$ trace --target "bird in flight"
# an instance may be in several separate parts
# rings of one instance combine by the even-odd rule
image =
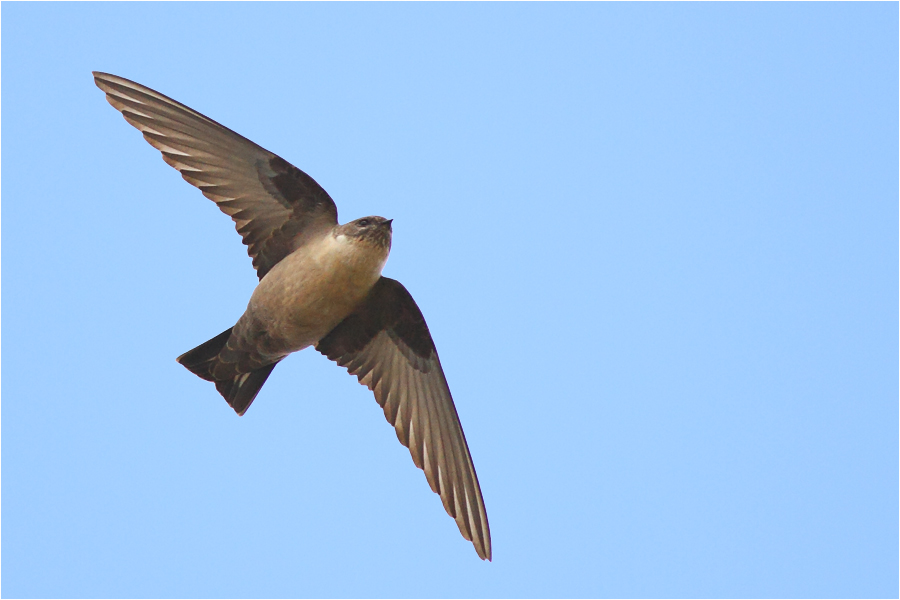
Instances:
[[[488,521],[472,458],[431,336],[421,311],[403,284],[380,275],[391,248],[392,221],[375,215],[339,225],[334,201],[309,175],[277,156],[213,120],[149,88],[117,76],[94,71],[94,80],[107,99],[182,176],[233,219],[260,278],[246,309],[235,325],[176,359],[191,372],[212,383],[238,415],[244,414],[277,364],[289,354],[313,346],[372,390],[385,416],[449,514],[482,559],[491,560],[491,545]]]

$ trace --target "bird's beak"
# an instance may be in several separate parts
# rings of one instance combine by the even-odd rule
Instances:
[[[385,224],[388,228],[391,228],[391,226],[393,219],[388,219]]]

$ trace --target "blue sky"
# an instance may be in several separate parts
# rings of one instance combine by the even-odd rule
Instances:
[[[9,597],[358,596],[891,597],[898,591],[898,4],[2,4],[2,595]],[[146,84],[216,119],[308,172],[335,198],[342,223],[371,213],[394,219],[393,251],[384,273],[405,283],[429,321],[478,470],[493,533],[494,562],[482,562],[463,539],[364,387],[312,349],[293,355],[276,369],[247,415],[238,419],[213,388],[175,363],[175,357],[234,324],[256,284],[254,272],[230,221],[164,163],[93,87],[91,70],[107,71]]]

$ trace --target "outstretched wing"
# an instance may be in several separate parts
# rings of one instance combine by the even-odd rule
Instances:
[[[422,314],[408,291],[397,281],[382,276],[362,305],[317,344],[316,349],[342,366],[372,390],[387,419],[395,428],[399,440],[410,450],[414,463],[424,471],[432,490],[440,495],[445,509],[456,521],[462,535],[471,541],[481,559],[491,559],[491,545],[488,521],[476,473],[459,419],[432,339]]]
[[[93,72],[95,83],[104,92],[109,103],[123,114],[126,120],[143,133],[145,139],[161,152],[164,160],[234,220],[260,279],[279,261],[303,243],[306,237],[337,225],[337,209],[332,199],[311,177],[281,158],[207,117],[151,89],[126,79],[101,72]]]

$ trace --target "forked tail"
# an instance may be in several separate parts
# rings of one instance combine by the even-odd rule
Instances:
[[[253,361],[241,360],[247,354],[226,346],[232,334],[232,327],[220,334],[178,357],[177,361],[193,373],[205,380],[214,382],[218,391],[239,415],[243,415],[253,401],[277,363],[277,361],[255,369],[245,368],[245,363]]]

